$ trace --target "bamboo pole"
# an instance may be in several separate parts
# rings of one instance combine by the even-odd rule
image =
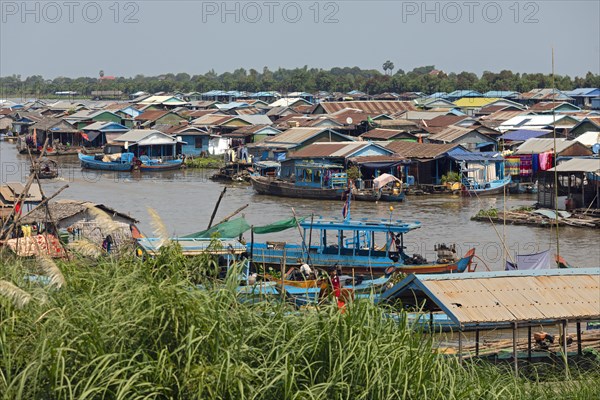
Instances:
[[[216,214],[222,199],[226,192],[227,188],[225,186],[219,197],[216,203],[211,216],[207,229],[210,229],[214,220]]]
[[[245,209],[250,205],[248,204],[245,205],[239,208],[232,213],[215,224],[215,226],[220,224],[226,222]]]

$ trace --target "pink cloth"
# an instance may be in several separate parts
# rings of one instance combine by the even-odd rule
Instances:
[[[552,166],[552,157],[553,153],[551,152],[545,152],[539,154],[539,162],[540,170],[544,171],[548,170],[553,167]]]

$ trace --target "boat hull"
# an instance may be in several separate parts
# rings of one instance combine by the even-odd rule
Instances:
[[[132,169],[132,165],[127,163],[113,162],[107,162],[96,160],[93,156],[89,156],[78,153],[78,156],[82,167],[88,169],[100,170],[113,171],[129,171]]]
[[[262,194],[276,196],[298,198],[319,199],[340,200],[344,191],[343,189],[332,189],[314,188],[297,186],[293,183],[271,178],[259,176],[251,176],[250,180],[253,188],[258,194]]]
[[[138,168],[142,171],[157,171],[176,170],[181,168],[183,164],[183,160],[173,160],[160,163],[151,162],[147,163],[142,163]]]
[[[461,193],[463,196],[467,196],[478,195],[478,196],[485,195],[493,195],[500,194],[504,193],[505,187],[508,192],[508,186],[511,182],[510,176],[500,181],[496,181],[489,183],[489,187],[485,187],[480,189],[470,189],[463,187]]]
[[[369,276],[380,276],[386,274],[386,270],[393,268],[399,272],[407,274],[433,274],[463,272],[468,268],[471,263],[474,254],[467,255],[457,262],[441,264],[437,263],[415,264],[406,264],[401,259],[396,262],[386,256],[351,255],[318,253],[316,248],[311,247],[309,264],[312,268],[323,269],[328,269],[333,267],[340,268],[345,275],[362,274]],[[247,246],[249,251],[252,251],[252,261],[255,267],[268,269],[270,267],[276,270],[280,269],[282,264],[288,267],[300,267],[304,262],[305,256],[301,246],[295,245],[286,245],[284,249],[270,249],[262,243],[256,243],[252,246]]]

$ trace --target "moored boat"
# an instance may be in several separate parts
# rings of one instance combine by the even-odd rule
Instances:
[[[167,160],[161,159],[163,158],[152,159],[146,156],[141,156],[136,164],[136,168],[142,171],[158,171],[173,170],[180,169],[183,164],[183,158],[179,158]]]
[[[505,187],[508,192],[508,186],[511,182],[511,176],[509,175],[501,179],[481,183],[471,180],[463,180],[463,186],[461,192],[462,196],[481,195],[488,195],[501,194],[505,191]]]
[[[58,165],[56,161],[45,158],[41,160],[34,162],[34,165],[30,169],[30,173],[36,173],[39,179],[53,179],[58,177]]]
[[[134,154],[132,153],[123,153],[115,157],[117,155],[110,156],[102,154],[96,155],[85,155],[81,153],[78,153],[79,159],[83,168],[99,170],[118,171],[131,171],[133,166]]]
[[[461,259],[444,257],[435,262],[430,262],[418,255],[410,256],[404,252],[404,234],[420,227],[420,222],[407,223],[402,221],[389,219],[375,220],[353,220],[349,218],[342,220],[335,220],[319,218],[311,221],[298,222],[303,230],[303,244],[296,244],[277,242],[253,243],[248,246],[254,264],[263,267],[271,267],[277,270],[281,265],[296,266],[306,263],[313,268],[327,269],[337,267],[347,274],[363,274],[376,277],[383,275],[391,266],[403,273],[438,273],[461,272],[469,270],[474,256],[474,248]],[[313,238],[317,244],[313,244],[309,238]]]

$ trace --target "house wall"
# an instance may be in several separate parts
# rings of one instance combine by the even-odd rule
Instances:
[[[207,153],[209,152],[209,136],[189,135],[177,135],[181,136],[183,141],[188,143],[181,146],[182,154],[193,157],[200,156],[202,152]]]

